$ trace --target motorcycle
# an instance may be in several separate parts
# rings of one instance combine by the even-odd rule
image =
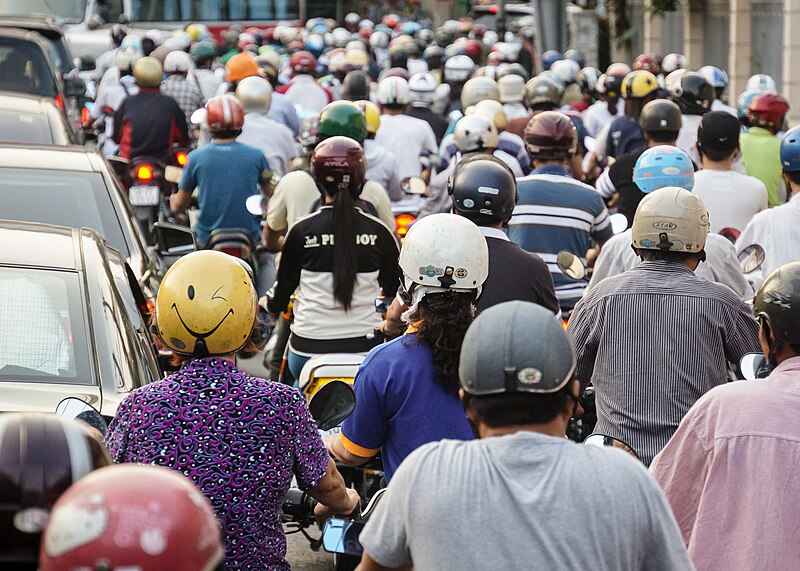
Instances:
[[[403,182],[402,188],[406,195],[403,199],[392,203],[392,212],[395,217],[396,232],[401,241],[404,239],[411,225],[415,222],[420,211],[425,204],[425,196],[427,192],[427,186],[423,179],[416,177],[411,177]]]

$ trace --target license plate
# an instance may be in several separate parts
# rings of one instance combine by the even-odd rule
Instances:
[[[129,201],[132,206],[153,206],[159,204],[160,194],[160,190],[158,186],[131,186],[129,193]]]

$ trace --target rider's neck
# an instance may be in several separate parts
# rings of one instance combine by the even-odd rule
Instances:
[[[569,421],[569,416],[560,415],[548,423],[540,424],[533,424],[513,425],[493,428],[488,426],[480,421],[477,426],[478,434],[481,439],[512,434],[519,432],[534,432],[556,437],[564,437]]]
[[[735,153],[732,153],[728,158],[721,161],[713,161],[709,159],[706,155],[702,155],[702,163],[703,169],[721,171],[728,171],[732,169],[732,165],[734,160]]]
[[[213,137],[212,140],[213,143],[228,143],[235,142],[237,137],[219,138]]]

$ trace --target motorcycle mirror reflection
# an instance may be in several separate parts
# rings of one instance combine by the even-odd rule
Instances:
[[[354,410],[356,403],[355,395],[351,386],[341,380],[334,380],[321,387],[312,397],[308,406],[317,426],[321,430],[329,430],[341,424]]]
[[[763,264],[765,260],[765,252],[762,246],[758,244],[751,244],[743,249],[738,255],[738,258],[742,272],[746,274],[754,271],[760,268]]]
[[[264,212],[263,204],[263,200],[261,195],[254,195],[247,198],[246,203],[246,207],[249,213],[255,216],[263,216]]]
[[[57,406],[55,411],[57,415],[72,420],[76,420],[84,423],[99,431],[104,437],[107,430],[107,423],[98,410],[88,403],[81,399],[76,397],[69,397],[62,400]]]
[[[754,380],[758,378],[762,378],[766,363],[766,359],[762,353],[748,353],[741,358],[740,365],[739,364],[741,376],[747,380]]]
[[[627,444],[620,440],[601,434],[590,434],[584,441],[584,445],[604,447],[605,446],[618,448],[628,453],[638,460],[639,458],[636,452]]]
[[[423,179],[419,177],[410,177],[407,183],[404,187],[405,192],[412,195],[419,196],[425,195],[427,191],[427,185]]]
[[[571,252],[562,249],[557,256],[557,264],[558,266],[564,274],[573,279],[580,280],[586,280],[586,267],[580,258]]]
[[[364,527],[365,523],[335,518],[331,518],[325,522],[322,534],[323,547],[327,552],[334,553],[358,556],[362,555],[363,549],[359,541],[360,532]]]
[[[610,222],[612,229],[613,234],[616,235],[621,233],[628,229],[628,222],[627,218],[624,214],[620,213],[615,213],[610,216]]]

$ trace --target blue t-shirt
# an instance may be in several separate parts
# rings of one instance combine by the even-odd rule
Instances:
[[[201,244],[206,242],[211,231],[222,228],[240,228],[249,231],[256,244],[260,241],[260,228],[258,219],[246,210],[246,198],[259,193],[259,184],[269,166],[264,154],[257,148],[237,142],[217,143],[213,142],[189,153],[187,165],[184,169],[179,188],[190,192],[197,186],[200,213],[194,227],[198,240]]]
[[[345,420],[342,427],[343,443],[350,452],[363,456],[381,449],[385,475],[388,482],[399,465],[414,450],[427,443],[444,439],[472,440],[473,433],[457,394],[448,393],[436,380],[431,350],[427,345],[417,342],[417,334],[406,334],[400,338],[371,350],[360,367],[354,383],[357,406],[352,415]]]

